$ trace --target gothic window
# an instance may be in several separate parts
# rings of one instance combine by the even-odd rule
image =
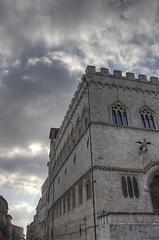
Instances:
[[[146,128],[145,120],[143,114],[140,113],[141,125],[142,128]]]
[[[150,127],[153,129],[155,129],[155,125],[153,116],[151,114],[150,117]]]
[[[128,124],[127,115],[125,111],[123,113],[123,125],[128,126]]]
[[[127,188],[126,180],[124,176],[123,175],[121,179],[122,189],[123,195],[126,199],[128,197]]]
[[[112,118],[113,124],[117,124],[117,118],[116,113],[113,109],[112,112]]]
[[[83,202],[83,185],[81,183],[78,188],[79,200],[79,204],[82,204]]]
[[[92,197],[92,193],[91,180],[90,179],[86,181],[86,198],[87,200],[91,198]]]
[[[111,107],[112,123],[115,125],[128,126],[128,121],[126,108],[119,104],[119,103],[117,104],[116,104]]]
[[[128,189],[129,197],[132,198],[133,198],[133,191],[132,182],[130,177],[127,177],[127,181]]]
[[[123,125],[122,116],[122,115],[121,111],[117,111],[117,121],[119,125]]]
[[[136,198],[139,198],[139,193],[137,181],[135,177],[133,177],[133,184],[134,194]]]
[[[141,111],[140,109],[140,113],[139,111],[140,115],[141,126],[142,128],[151,129],[156,129],[154,118],[154,114],[149,110],[145,107],[144,108],[143,107]]]
[[[134,198],[139,198],[139,193],[137,181],[135,177],[132,178],[128,176],[126,179],[123,175],[121,178],[122,192],[124,197],[127,198],[129,196],[131,198],[136,197]]]
[[[157,175],[156,174],[153,178],[152,183],[150,185],[150,190],[152,202],[154,212],[157,213],[159,213],[159,176]]]

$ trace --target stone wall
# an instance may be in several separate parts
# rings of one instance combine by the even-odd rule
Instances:
[[[97,234],[99,239],[102,240],[132,240],[130,239],[137,240],[157,240],[159,237],[159,214],[145,213],[109,213],[107,215],[102,217],[98,218],[98,229]]]

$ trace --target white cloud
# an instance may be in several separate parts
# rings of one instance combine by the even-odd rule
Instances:
[[[41,154],[48,154],[49,150],[49,147],[47,146],[42,145],[44,144],[38,143],[29,143],[31,144],[27,146],[29,147],[24,148],[20,147],[15,147],[8,149],[10,148],[0,148],[0,157],[13,158],[17,157],[18,156],[26,156],[30,157],[35,156]]]

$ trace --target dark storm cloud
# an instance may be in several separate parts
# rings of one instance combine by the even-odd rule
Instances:
[[[40,178],[44,179],[45,176],[46,178],[47,170],[47,154],[45,153],[46,154],[42,153],[44,154],[39,154],[35,156],[26,156],[22,155],[18,156],[15,156],[11,158],[4,157],[6,158],[0,157],[0,161],[1,171],[0,169],[1,175],[3,172],[7,176],[11,175],[12,173],[17,174],[24,177],[25,176],[33,176],[35,175]]]
[[[87,35],[91,29],[95,30],[101,25],[103,19],[104,24],[111,19],[112,23],[117,13],[115,7],[116,5],[123,6],[129,6],[130,1],[112,1],[98,0],[98,4],[96,0],[84,0],[80,1],[68,0],[70,1],[60,0],[56,1],[46,0],[30,1],[32,0],[24,1],[14,0],[12,1],[6,0],[1,2],[1,6],[0,10],[1,22],[0,32],[3,37],[0,41],[1,45],[3,48],[2,52],[6,53],[10,56],[20,54],[25,49],[32,45],[35,46],[39,42],[46,43],[50,46],[60,46],[74,38],[79,44],[82,33]]]
[[[63,109],[63,115],[68,104],[67,97],[70,101],[71,93],[77,84],[74,80],[74,76],[71,76],[66,68],[62,67],[58,61],[54,61],[49,64],[41,61],[29,65],[25,70],[21,69],[20,66],[10,68],[8,74],[3,76],[0,91],[0,136],[1,134],[0,145],[9,147],[19,145],[23,145],[27,144],[31,141],[43,141],[46,143],[48,140],[49,128],[54,124],[59,127],[62,120],[62,117],[59,112],[57,105]]]

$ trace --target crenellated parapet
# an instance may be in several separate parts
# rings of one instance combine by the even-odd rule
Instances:
[[[154,84],[159,84],[159,79],[157,77],[151,76],[149,80],[146,75],[140,74],[139,73],[138,78],[136,78],[134,73],[128,72],[127,71],[125,77],[122,73],[122,71],[116,70],[114,70],[112,74],[110,73],[108,68],[103,68],[103,66],[100,70],[100,72],[97,72],[95,66],[92,66],[88,65],[85,71],[85,75],[88,76],[90,74],[96,75],[99,76],[104,76],[119,79],[124,80],[128,80],[142,82]]]

